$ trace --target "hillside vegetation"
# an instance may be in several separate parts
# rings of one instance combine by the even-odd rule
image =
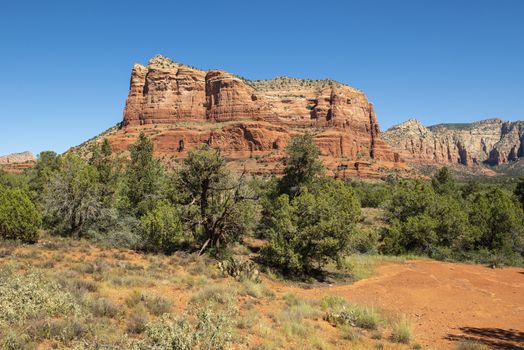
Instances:
[[[20,174],[0,174],[0,232],[1,242],[0,305],[4,311],[0,317],[0,346],[8,350],[33,347],[153,349],[294,348],[330,349],[351,344],[362,346],[414,346],[408,320],[400,315],[384,315],[381,310],[352,304],[344,299],[328,298],[320,302],[305,301],[293,295],[276,295],[263,282],[276,279],[296,283],[346,283],[371,275],[374,265],[397,256],[419,255],[444,260],[472,261],[497,266],[524,264],[524,179],[510,190],[502,186],[470,182],[459,185],[445,167],[430,181],[391,178],[378,182],[343,181],[324,177],[318,149],[309,133],[292,139],[288,147],[284,177],[259,178],[231,172],[219,152],[205,145],[196,148],[179,164],[167,170],[153,155],[153,142],[143,133],[130,150],[130,161],[115,156],[108,141],[93,145],[87,162],[73,153],[60,156],[52,152],[41,152],[35,167]],[[168,298],[163,294],[175,291],[177,296]]]

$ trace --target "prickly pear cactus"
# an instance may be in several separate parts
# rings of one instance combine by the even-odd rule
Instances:
[[[237,258],[233,258],[219,262],[218,266],[220,270],[224,275],[228,275],[233,277],[238,280],[250,280],[256,282],[260,282],[260,274],[257,268],[255,263],[250,260]]]

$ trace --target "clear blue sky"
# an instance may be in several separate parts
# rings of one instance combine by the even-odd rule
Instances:
[[[160,53],[177,61],[205,69],[221,68],[251,79],[264,79],[279,75],[317,79],[329,77],[363,90],[375,105],[382,129],[414,116],[427,125],[442,122],[466,122],[494,116],[509,120],[524,119],[524,0],[430,0],[250,1],[106,1],[88,0],[40,1],[6,0],[0,6],[0,154],[29,150],[35,153],[48,149],[61,152],[93,136],[120,121],[128,88],[130,70],[134,62],[146,63],[154,54]]]

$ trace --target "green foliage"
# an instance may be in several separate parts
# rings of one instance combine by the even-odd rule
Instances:
[[[84,229],[102,216],[104,209],[98,181],[98,174],[95,168],[85,162],[73,153],[68,153],[63,159],[58,170],[52,173],[50,178],[44,189],[43,196],[43,201],[44,211],[49,221],[53,223],[58,232],[67,234],[80,235],[84,234]]]
[[[451,194],[456,190],[456,186],[455,181],[450,170],[446,167],[442,167],[436,175],[432,179],[432,185],[436,192],[442,194],[446,193]]]
[[[152,210],[148,212],[140,219],[141,223],[141,236],[143,240],[143,246],[146,250],[158,252],[171,253],[185,241],[184,228],[176,208],[172,205],[165,201],[159,201]]]
[[[233,277],[240,281],[247,281],[247,280],[259,283],[260,279],[259,272],[257,268],[257,265],[250,260],[230,257],[228,260],[221,261],[219,264],[219,268],[224,275]]]
[[[29,191],[29,183],[31,180],[27,172],[19,173],[13,173],[7,172],[1,169],[0,170],[0,185],[10,188],[18,188],[22,189],[27,192]]]
[[[34,271],[26,274],[21,274],[7,268],[0,270],[0,308],[2,311],[0,314],[0,326],[10,326],[17,325],[26,320],[38,317],[44,315],[51,317],[79,314],[81,309],[71,294],[63,290],[60,285],[54,282],[38,271]]]
[[[471,195],[481,191],[481,186],[479,182],[474,180],[469,180],[466,184],[462,186],[461,190],[462,196],[465,200],[466,199]]]
[[[361,203],[361,206],[365,208],[377,208],[383,205],[387,200],[391,198],[391,192],[390,188],[386,184],[380,183],[355,182],[350,183],[354,190]]]
[[[85,236],[95,242],[103,246],[116,248],[139,249],[142,247],[141,222],[135,216],[123,211],[119,211],[115,209],[110,209],[105,211],[105,214],[92,223],[86,231]]]
[[[98,176],[98,182],[100,186],[100,194],[106,207],[111,207],[115,202],[120,179],[121,163],[113,158],[112,153],[113,154],[111,145],[107,139],[105,139],[101,145],[97,143],[92,146],[91,157],[88,163],[96,168]]]
[[[524,219],[521,209],[511,193],[498,186],[490,186],[485,189],[472,183],[462,187],[462,194],[446,170],[441,170],[429,187],[425,182],[404,180],[395,185],[392,198],[387,206],[388,226],[384,233],[384,251],[393,254],[404,254],[410,252],[427,255],[441,259],[477,260],[488,261],[496,257],[505,256],[506,263],[515,264],[524,259]],[[478,252],[486,250],[491,257],[482,259]]]
[[[31,191],[33,191],[39,199],[42,194],[44,190],[45,185],[50,181],[52,174],[60,169],[61,160],[60,156],[56,153],[52,151],[42,151],[37,157],[37,161],[33,169],[31,170],[32,174],[32,180],[30,186]]]
[[[503,251],[508,253],[513,252],[524,253],[524,217],[520,208],[510,192],[497,188],[477,194],[472,202],[472,209],[470,215],[470,219],[475,227],[475,233],[477,237],[475,244],[477,248],[485,248]]]
[[[177,188],[179,192],[180,202],[185,208],[184,221],[191,230],[197,243],[201,246],[201,252],[210,247],[217,254],[221,252],[231,243],[237,241],[244,235],[250,232],[254,226],[252,213],[254,209],[248,202],[254,195],[246,185],[242,174],[239,179],[235,179],[225,167],[225,161],[218,151],[204,144],[189,152],[189,153],[177,175]]]
[[[345,299],[334,296],[326,296],[321,301],[321,306],[326,312],[324,316],[325,320],[337,326],[351,326],[365,329],[374,330],[378,329],[381,323],[383,322],[381,314],[374,308],[353,304],[349,304]]]
[[[156,202],[162,198],[162,193],[165,188],[166,181],[163,169],[159,161],[153,158],[153,143],[150,137],[141,132],[137,142],[130,147],[131,159],[127,167],[125,179],[126,183],[126,196],[128,200],[130,209],[139,216],[142,215],[154,207]]]
[[[306,133],[299,136],[292,138],[286,149],[287,154],[286,165],[283,176],[279,183],[279,189],[280,193],[284,193],[293,196],[299,191],[301,186],[306,186],[312,182],[317,176],[323,172],[323,167],[322,163],[319,159],[320,151],[315,143],[312,134]]]
[[[521,177],[517,185],[515,190],[515,194],[519,200],[520,203],[523,209],[524,209],[524,177]]]
[[[395,322],[392,329],[392,333],[391,337],[394,342],[399,343],[409,344],[411,340],[412,335],[411,326],[408,320],[405,317]]]
[[[41,224],[41,217],[35,206],[31,201],[25,191],[18,189],[9,189],[0,184],[0,238],[9,239],[13,239],[28,243],[36,242],[38,238],[38,230]]]
[[[268,198],[265,202],[264,215],[261,228],[268,241],[261,253],[266,262],[290,272],[306,273],[311,271],[315,263],[319,268],[329,261],[336,261],[348,248],[351,238],[355,233],[355,224],[360,216],[360,207],[352,188],[336,180],[329,181],[325,180],[318,183],[309,190],[304,190],[292,199],[286,194],[281,195],[274,201]]]
[[[388,253],[397,254],[404,254],[408,252],[412,252],[424,254],[429,254],[437,243],[438,239],[435,229],[437,224],[437,220],[427,214],[421,214],[416,216],[410,216],[403,222],[397,219],[393,219],[387,235],[384,240],[385,246]]]
[[[388,207],[388,213],[390,225],[384,239],[384,247],[386,252],[396,254],[404,254],[408,252],[414,252],[418,254],[432,254],[438,246],[453,246],[460,248],[467,244],[470,237],[471,228],[468,221],[468,215],[464,208],[464,204],[460,197],[450,195],[447,191],[435,192],[434,187],[419,181],[403,181],[396,185],[392,199]]]

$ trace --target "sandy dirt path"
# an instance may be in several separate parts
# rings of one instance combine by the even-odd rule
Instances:
[[[376,306],[388,311],[404,313],[411,319],[415,341],[423,345],[425,349],[455,349],[458,341],[467,339],[476,340],[494,349],[524,349],[524,268],[492,269],[484,266],[428,261],[412,261],[404,264],[387,264],[378,268],[376,276],[353,284],[307,289],[270,282],[273,289],[279,293],[293,292],[305,298],[318,299],[325,295],[336,295],[346,298],[351,302]]]

